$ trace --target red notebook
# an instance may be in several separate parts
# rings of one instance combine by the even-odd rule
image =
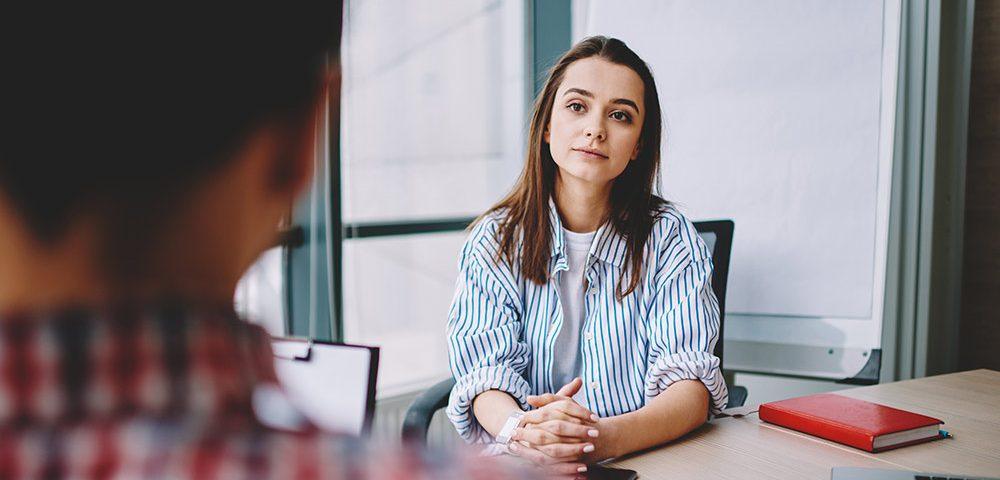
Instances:
[[[938,426],[944,422],[938,419],[836,394],[818,394],[763,404],[759,408],[759,418],[764,421],[871,452],[877,452],[932,440],[940,437]]]

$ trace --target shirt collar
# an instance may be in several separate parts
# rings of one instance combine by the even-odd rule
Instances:
[[[0,425],[49,423],[137,415],[160,417],[180,416],[186,419],[253,419],[253,391],[258,384],[276,385],[276,377],[267,334],[260,328],[241,321],[230,308],[191,310],[168,307],[151,308],[124,308],[104,311],[68,310],[44,314],[4,314],[0,320]]]
[[[592,256],[600,260],[617,267],[623,267],[627,246],[623,236],[618,233],[611,222],[605,222],[597,231],[588,256]],[[550,270],[553,272],[561,268],[568,268],[565,258],[565,242],[562,223],[553,199],[550,197],[548,204],[549,208],[550,225],[552,226],[551,253],[552,262]]]

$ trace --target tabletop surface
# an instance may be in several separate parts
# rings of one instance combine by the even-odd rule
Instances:
[[[642,479],[675,478],[692,478],[829,479],[832,466],[848,466],[910,470],[961,475],[1000,476],[1000,372],[983,369],[843,390],[834,393],[886,405],[941,419],[945,423],[941,428],[951,433],[953,437],[874,454],[760,421],[756,413],[744,417],[715,419],[672,443],[618,459],[609,466],[636,470]]]

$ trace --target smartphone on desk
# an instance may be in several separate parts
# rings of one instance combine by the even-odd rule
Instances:
[[[587,477],[588,480],[634,480],[638,478],[637,472],[632,470],[621,469],[606,467],[598,465],[588,466]]]

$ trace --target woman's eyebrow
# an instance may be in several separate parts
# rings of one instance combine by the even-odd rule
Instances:
[[[577,93],[585,97],[594,98],[594,95],[590,92],[586,90],[578,88],[570,88],[565,91],[563,96],[569,95],[571,93]]]
[[[640,110],[635,102],[631,100],[623,98],[618,98],[611,101],[611,103],[616,104],[624,105],[632,107],[637,113],[641,111]],[[572,93],[576,93],[589,98],[594,98],[594,95],[590,92],[586,90],[578,88],[570,88],[565,91],[563,97]]]
[[[615,99],[610,103],[624,105],[632,107],[637,113],[640,111],[637,105],[634,101],[627,99],[621,98]]]

